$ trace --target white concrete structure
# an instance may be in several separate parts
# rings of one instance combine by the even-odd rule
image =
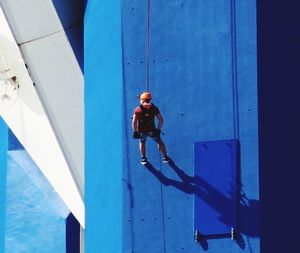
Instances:
[[[12,0],[7,1],[1,0],[0,17],[0,114],[49,181],[65,203],[83,227],[85,218],[83,193],[84,185],[83,165],[84,161],[84,148],[83,75],[61,23],[54,7],[52,1],[27,1],[24,7],[20,1]],[[70,19],[70,25],[74,21]]]

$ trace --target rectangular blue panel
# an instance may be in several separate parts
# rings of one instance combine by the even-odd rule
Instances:
[[[236,228],[237,219],[238,187],[237,181],[238,175],[238,140],[223,140],[221,141],[199,142],[195,143],[194,151],[195,159],[195,177],[197,180],[197,189],[195,194],[194,207],[194,215],[195,229],[202,235],[217,235],[230,233],[232,228]]]

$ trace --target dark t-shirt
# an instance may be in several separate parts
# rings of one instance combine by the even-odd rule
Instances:
[[[159,109],[153,104],[151,104],[151,105],[148,109],[142,106],[142,105],[138,107],[135,108],[134,113],[136,115],[138,122],[138,128],[139,132],[150,132],[155,130],[155,116],[159,113],[160,113]]]

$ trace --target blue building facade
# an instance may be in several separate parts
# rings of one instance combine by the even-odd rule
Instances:
[[[258,129],[257,92],[256,1],[187,1],[160,2],[156,1],[117,1],[103,3],[88,0],[85,15],[85,67],[86,151],[86,252],[199,252],[203,251],[220,252],[225,249],[231,252],[260,252],[259,207]],[[164,118],[163,135],[172,163],[165,165],[155,143],[147,140],[147,156],[150,162],[147,167],[141,166],[137,140],[132,139],[131,123],[133,110],[139,103],[136,95],[148,89],[153,94],[153,103],[159,107]],[[195,169],[195,159],[199,156],[195,151],[196,143],[217,143],[218,149],[225,140],[235,140],[239,147],[233,158],[238,164],[235,172],[238,178],[233,187],[239,191],[233,194],[239,200],[234,209],[226,208],[231,199],[226,198],[231,182],[218,166],[213,166],[213,159],[206,164],[212,171],[207,181],[196,182]],[[195,199],[199,188],[207,193],[208,197],[205,202],[210,210],[202,220],[210,220],[209,212],[214,212],[218,217],[215,222],[232,225],[228,220],[236,220],[237,240],[232,240],[216,229],[217,224],[212,223],[212,233],[197,244],[194,239],[195,225]],[[224,192],[217,191],[212,185],[216,177],[224,186]],[[221,151],[216,159],[223,159],[226,155]],[[95,238],[101,238],[101,243]]]
[[[297,86],[298,79],[299,36],[295,36],[299,19],[296,7],[286,1],[284,5],[262,1],[132,1],[113,0],[107,1],[88,0],[84,2],[85,21],[84,25],[85,121],[85,197],[86,212],[85,253],[103,252],[160,253],[195,252],[266,253],[296,252],[298,247],[299,209],[296,205],[299,191],[298,152],[299,123],[295,119],[299,109]],[[26,152],[1,120],[0,129],[0,252],[79,252],[79,226]],[[151,139],[147,141],[148,166],[141,166],[138,148],[138,141],[132,138],[131,122],[133,110],[139,103],[137,95],[148,89],[153,94],[153,103],[159,107],[164,118],[163,138],[172,161],[165,165],[156,145]],[[81,67],[83,67],[82,40],[71,41],[74,36],[82,36],[80,24],[74,35],[70,30],[68,35]],[[198,229],[201,234],[196,243],[194,231]],[[63,13],[64,6],[54,1]],[[233,239],[231,232],[230,228],[234,228]]]

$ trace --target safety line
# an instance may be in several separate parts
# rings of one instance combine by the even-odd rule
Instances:
[[[146,74],[146,91],[150,91],[150,85],[149,81],[150,77],[150,19],[151,9],[150,11],[151,5],[150,0],[148,0],[147,13],[147,38],[146,55],[147,59]]]
[[[237,69],[237,58],[236,37],[236,2],[235,0],[231,0],[231,40],[232,60],[232,86],[233,106],[233,119],[234,137],[235,139],[239,139],[239,107],[238,100]]]

